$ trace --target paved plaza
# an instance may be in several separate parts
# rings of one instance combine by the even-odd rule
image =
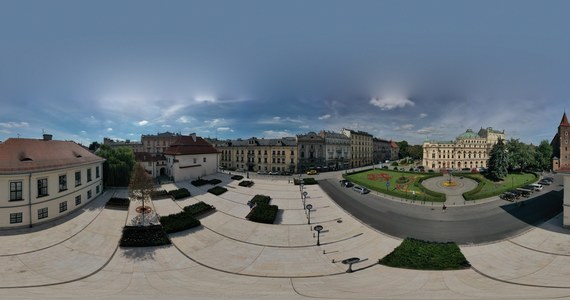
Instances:
[[[328,299],[419,299],[424,298],[447,299],[523,299],[570,298],[570,231],[562,228],[561,215],[524,233],[494,243],[460,246],[473,267],[459,271],[423,271],[399,269],[378,265],[378,261],[400,244],[401,239],[389,236],[362,223],[345,212],[318,185],[306,186],[307,202],[313,205],[310,226],[304,212],[299,189],[283,177],[257,176],[253,188],[240,187],[227,173],[209,177],[221,179],[228,191],[218,197],[206,192],[210,186],[195,187],[188,182],[164,184],[163,188],[169,190],[186,187],[193,196],[176,201],[168,199],[153,201],[150,205],[160,215],[176,214],[185,206],[201,201],[214,205],[217,210],[200,218],[203,226],[171,235],[173,244],[169,246],[141,248],[118,248],[122,227],[135,217],[134,205],[127,211],[103,208],[109,197],[127,197],[126,189],[109,189],[79,212],[62,220],[35,228],[0,232],[0,286],[2,299],[74,298],[79,299],[193,299],[215,298],[256,299],[264,298],[279,299],[321,298]],[[280,209],[276,224],[260,224],[244,219],[249,210],[247,203],[256,194],[269,195]],[[354,266],[355,272],[346,273],[347,266],[339,262],[350,257],[357,257],[365,261]],[[320,236],[321,245],[316,247],[316,233],[312,228],[316,223],[325,227]]]

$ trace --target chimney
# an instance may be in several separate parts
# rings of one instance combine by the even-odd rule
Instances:
[[[43,140],[46,141],[51,141],[52,139],[52,135],[50,134],[43,134]]]
[[[194,142],[196,142],[196,133],[193,133],[189,136],[191,136]]]

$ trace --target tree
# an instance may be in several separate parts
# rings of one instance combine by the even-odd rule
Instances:
[[[535,165],[537,169],[544,170],[550,170],[552,166],[551,165],[551,161],[553,153],[553,149],[549,142],[547,140],[543,140],[537,148],[536,146],[535,157]]]
[[[414,160],[421,160],[423,157],[423,149],[422,145],[412,145],[408,147],[408,153],[410,157]]]
[[[493,180],[498,181],[504,179],[508,174],[507,170],[508,164],[508,155],[506,147],[502,139],[499,139],[497,143],[493,147],[491,151],[488,166],[488,171],[489,177]]]
[[[128,148],[112,148],[107,145],[101,145],[98,155],[106,159],[106,160],[103,166],[104,178],[104,184],[107,186],[121,186],[125,187],[128,186],[131,178],[131,173],[135,164],[135,158],[132,149]]]
[[[130,182],[129,187],[129,198],[133,201],[141,201],[142,207],[141,211],[142,215],[142,223],[144,226],[144,216],[146,212],[145,201],[150,198],[151,193],[155,190],[155,186],[152,178],[140,164],[136,164],[133,171],[133,175]]]
[[[396,142],[399,148],[399,159],[404,158],[409,156],[409,152],[408,151],[409,145],[407,141],[404,140],[400,142]]]
[[[535,160],[534,147],[521,142],[517,139],[510,138],[512,139],[506,144],[506,146],[508,153],[508,168],[512,170],[516,170],[525,171],[529,167],[535,164]]]
[[[96,141],[95,141],[91,143],[88,148],[91,151],[95,151],[102,145]]]

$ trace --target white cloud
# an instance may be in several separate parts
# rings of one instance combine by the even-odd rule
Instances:
[[[282,131],[267,130],[262,132],[262,134],[264,138],[280,138],[289,136],[293,136],[294,135],[290,133],[292,132],[286,131],[288,130]]]
[[[415,103],[408,99],[404,97],[396,96],[386,96],[388,97],[376,98],[371,99],[369,103],[380,108],[382,110],[391,110],[397,108],[402,108],[406,106],[413,106],[416,104]]]
[[[161,125],[162,128],[170,128],[173,126],[166,124]]]
[[[196,102],[201,103],[209,102],[210,103],[215,103],[217,102],[215,98],[216,97],[211,96],[204,95],[200,96],[197,96],[195,99]]]
[[[308,125],[302,125],[300,126],[299,127],[299,128],[304,129],[308,129],[311,127]]]
[[[6,128],[18,128],[29,127],[29,123],[25,122],[0,122],[0,126]]]
[[[330,118],[332,116],[329,114],[324,115],[317,118],[320,120],[325,120]]]
[[[5,129],[1,129],[0,132],[1,133],[8,134],[12,133],[10,131]]]
[[[150,123],[146,120],[143,120],[136,123],[138,126],[144,126],[149,124]]]
[[[234,132],[234,130],[228,127],[220,127],[216,129],[218,130],[216,131],[224,132],[228,131],[230,132]]]
[[[83,130],[79,132],[81,133],[79,134],[84,135],[88,133],[84,130]]]
[[[395,128],[393,128],[397,131],[408,131],[412,129],[413,129],[414,125],[412,124],[406,124],[399,126]]]
[[[187,124],[185,123],[190,123],[192,120],[192,118],[186,116],[182,116],[178,118],[177,122]]]
[[[266,119],[257,121],[258,124],[274,125],[290,123],[297,124],[301,124],[306,123],[298,118],[294,119],[289,117],[284,118],[277,116],[276,116],[269,119]]]
[[[428,115],[427,113],[421,113],[419,116],[420,119],[426,118]]]
[[[222,118],[214,118],[216,119],[206,120],[204,122],[208,128],[211,128],[223,126],[229,124],[229,121],[226,120]]]
[[[107,132],[112,132],[113,130],[113,128],[109,128],[111,127],[107,128]]]

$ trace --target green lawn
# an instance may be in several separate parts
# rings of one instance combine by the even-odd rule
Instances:
[[[423,270],[457,270],[469,268],[470,264],[461,252],[458,246],[454,243],[445,243],[427,242],[415,239],[407,238],[393,251],[385,257],[380,260],[380,264],[392,267]]]
[[[502,181],[498,182],[494,182],[486,178],[480,174],[465,174],[463,176],[477,180],[479,183],[478,187],[471,191],[464,193],[463,195],[466,200],[474,200],[486,198],[499,195],[509,190],[520,187],[534,182],[538,179],[535,173],[511,173]]]
[[[436,176],[441,176],[440,174],[432,173],[421,173],[403,172],[384,169],[377,169],[345,175],[345,178],[359,185],[364,186],[372,190],[399,197],[404,198],[421,201],[426,201],[441,202],[445,201],[445,196],[446,195],[425,189],[421,184],[422,180]],[[388,186],[385,184],[389,182]]]

